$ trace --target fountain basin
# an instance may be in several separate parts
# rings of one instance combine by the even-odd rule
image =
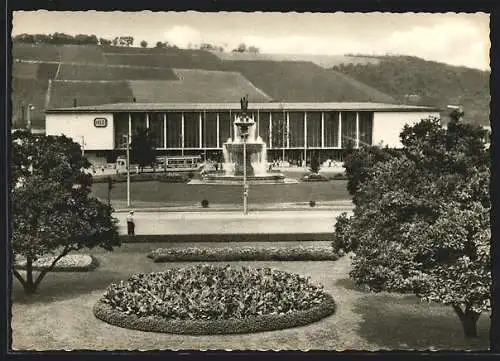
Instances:
[[[243,185],[243,176],[237,175],[225,175],[209,174],[202,177],[203,183],[210,184],[210,183],[217,184],[222,184]],[[276,184],[285,183],[285,178],[283,174],[273,174],[257,175],[247,176],[247,183],[252,184]]]

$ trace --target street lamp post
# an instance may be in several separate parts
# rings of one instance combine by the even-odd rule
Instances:
[[[247,140],[249,133],[249,127],[251,123],[247,121],[246,115],[244,112],[242,115],[242,121],[234,122],[240,129],[240,136],[243,141],[243,209],[244,215],[248,214],[248,192],[249,188],[247,182],[247,154],[246,150]]]
[[[240,99],[241,108],[241,113],[240,120],[235,121],[234,123],[240,130],[240,137],[243,141],[243,209],[244,215],[248,215],[248,195],[247,172],[246,145],[247,139],[249,135],[249,126],[253,125],[254,121],[250,122],[246,112],[248,108],[248,95]]]
[[[243,174],[243,183],[244,187],[243,194],[243,201],[244,215],[248,214],[248,190],[246,166],[246,142],[248,133],[243,138],[243,161],[244,165]]]
[[[28,104],[27,113],[27,128],[30,133],[31,131],[31,115],[32,109],[33,111],[35,107],[31,104]]]
[[[287,136],[286,131],[287,133],[287,128],[286,124],[287,124],[286,120],[286,116],[283,103],[281,103],[280,106],[282,111],[282,115],[281,130],[280,130],[282,134],[282,163],[280,164],[284,165],[285,159],[285,141]]]
[[[129,207],[131,206],[130,187],[130,139],[129,135],[125,135],[123,136],[126,140],[126,161],[127,181],[127,206]]]

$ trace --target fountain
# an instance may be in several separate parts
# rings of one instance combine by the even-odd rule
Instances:
[[[247,182],[252,184],[259,183],[284,183],[284,176],[280,173],[268,173],[268,169],[266,145],[260,136],[256,136],[255,120],[246,114],[247,99],[242,98],[242,110],[241,114],[237,115],[233,127],[233,139],[229,138],[223,145],[224,165],[224,174],[208,174],[203,177],[203,182],[208,183],[241,184],[243,180],[244,172],[244,167],[246,167],[246,178]],[[246,149],[246,157],[244,157],[244,149]]]

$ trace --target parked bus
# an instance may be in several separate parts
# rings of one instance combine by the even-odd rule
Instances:
[[[157,163],[161,164],[161,168],[162,168],[168,171],[193,171],[198,170],[201,166],[202,161],[200,156],[168,156],[164,157],[157,157]]]
[[[170,171],[195,171],[199,169],[202,165],[201,156],[160,156],[156,158],[156,168],[161,170]],[[127,165],[126,157],[122,156],[119,156],[116,161],[116,168],[120,171],[126,171],[126,163]],[[131,170],[138,166],[134,164],[131,164]]]

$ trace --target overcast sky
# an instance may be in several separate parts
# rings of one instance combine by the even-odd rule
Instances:
[[[442,14],[338,13],[323,14],[315,13],[250,13],[150,12],[52,12],[46,11],[26,12],[14,12],[12,35],[24,33],[48,33],[61,32],[71,34],[95,34],[99,37],[112,38],[121,35],[130,35],[134,37],[136,46],[144,39],[152,46],[158,41],[167,41],[182,47],[203,42],[226,46],[231,50],[241,42],[259,47],[261,53],[316,54],[339,55],[349,53],[374,55],[387,54],[400,54],[417,56],[430,60],[482,69],[489,69],[489,15],[484,13],[468,14],[446,13]]]

